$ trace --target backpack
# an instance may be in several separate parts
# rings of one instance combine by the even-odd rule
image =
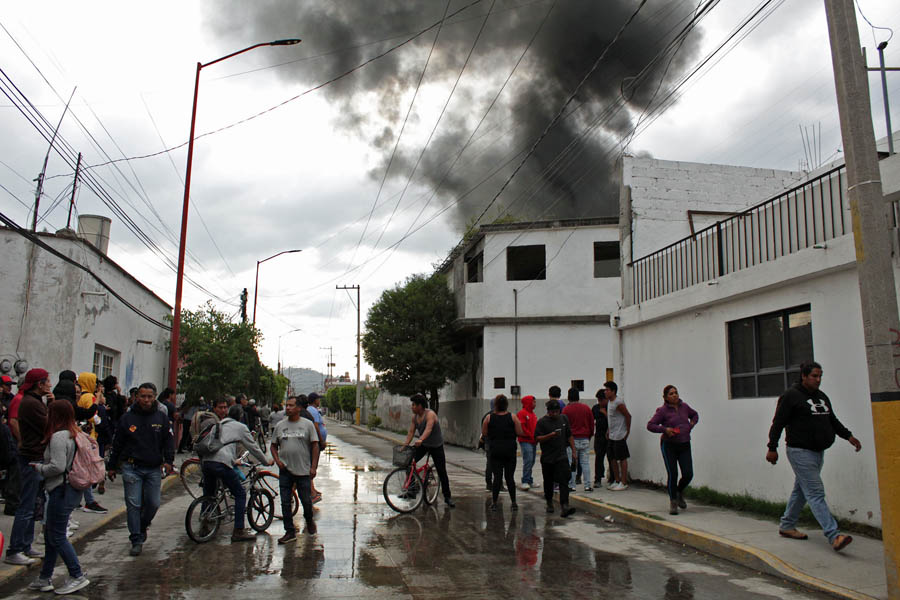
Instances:
[[[87,434],[79,430],[75,436],[76,451],[70,468],[67,474],[67,478],[70,485],[77,490],[83,490],[100,483],[104,480],[106,473],[104,461],[100,456],[98,442]]]
[[[235,443],[234,441],[226,443],[221,442],[221,423],[211,419],[205,419],[200,426],[200,431],[194,443],[194,450],[201,459],[211,457],[224,447],[225,445]]]

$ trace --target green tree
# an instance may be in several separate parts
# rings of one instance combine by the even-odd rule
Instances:
[[[426,395],[433,410],[437,411],[439,406],[439,391],[447,382],[457,380],[465,371],[464,354],[455,350],[458,340],[452,327],[457,315],[455,299],[448,288],[445,275],[435,274],[430,276],[414,275],[404,283],[385,291],[368,312],[362,343],[365,358],[379,373],[381,386],[392,393],[409,396],[419,392]]]

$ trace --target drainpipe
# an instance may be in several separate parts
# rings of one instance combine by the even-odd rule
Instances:
[[[517,289],[513,289],[514,297],[514,385],[518,386],[518,333],[517,310]]]

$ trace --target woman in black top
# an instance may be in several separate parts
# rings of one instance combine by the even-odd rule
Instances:
[[[493,411],[484,418],[482,425],[482,436],[489,442],[490,452],[490,463],[492,474],[492,499],[491,510],[497,510],[498,497],[502,482],[501,476],[505,478],[510,497],[512,510],[517,511],[514,471],[516,467],[517,445],[517,436],[525,436],[521,426],[516,416],[508,412],[508,399],[502,394],[495,397],[493,404]]]

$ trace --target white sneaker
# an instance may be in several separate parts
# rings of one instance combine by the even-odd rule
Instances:
[[[617,484],[617,488],[616,486],[615,491],[622,491],[628,489],[628,485],[620,482],[618,483]]]
[[[18,553],[8,554],[4,560],[5,563],[15,565],[23,565],[25,566],[33,564],[38,561],[34,559],[27,557],[24,553],[20,552]]]
[[[76,530],[80,527],[80,523],[71,519],[70,519],[68,523],[68,529],[72,530]]]
[[[621,482],[617,482],[608,488],[611,491],[620,491],[626,488],[624,486]]]
[[[38,591],[42,592],[53,591],[54,587],[50,579],[45,579],[38,577],[30,583],[26,588],[33,591]]]
[[[66,536],[67,538],[71,538],[74,534],[74,532],[71,528],[67,528],[66,532]]]
[[[619,484],[617,483],[619,482],[612,482],[610,483],[609,483],[605,486],[607,490],[609,490],[614,491]]]
[[[528,483],[524,483],[521,485],[521,489],[526,491],[531,489],[531,485]]]
[[[55,593],[59,595],[63,595],[73,593],[86,587],[91,582],[83,575],[78,578],[67,577],[62,587],[54,589]]]

